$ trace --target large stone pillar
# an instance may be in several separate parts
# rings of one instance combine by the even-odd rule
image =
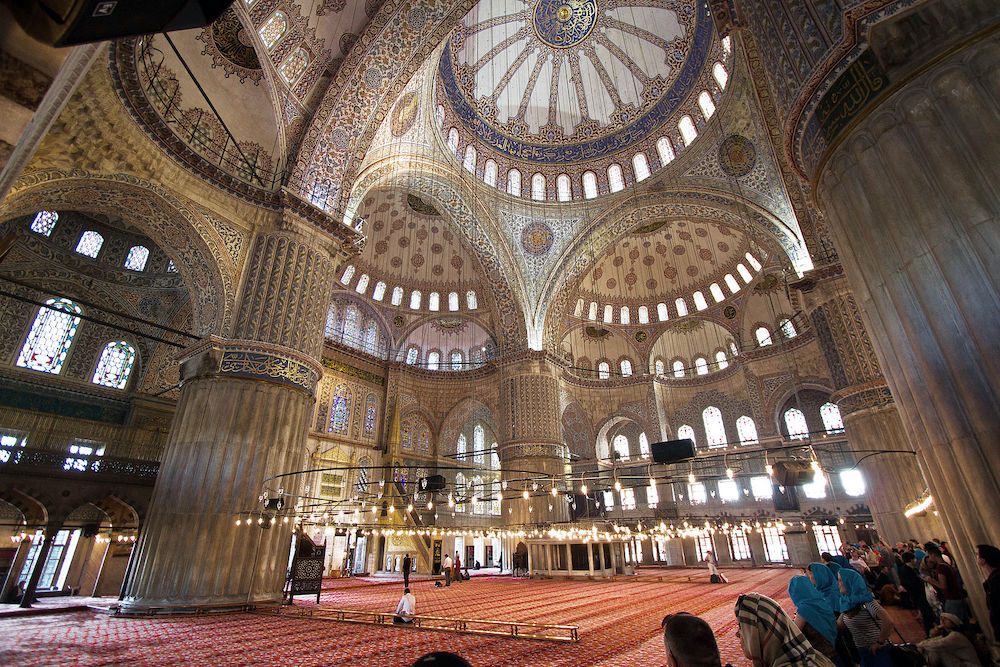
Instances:
[[[266,479],[309,467],[306,437],[314,401],[313,390],[323,370],[318,362],[338,247],[315,234],[301,217],[286,211],[281,230],[257,234],[246,272],[231,338],[209,337],[185,352],[181,361],[182,390],[154,490],[150,511],[132,555],[120,603],[124,609],[172,611],[194,606],[206,607],[280,601],[293,522],[257,523]],[[292,475],[266,485],[284,491],[287,507],[294,507],[300,479]],[[248,512],[258,512],[247,526]]]
[[[1000,100],[1000,37],[994,32],[924,70],[899,87],[866,116],[858,118],[831,152],[818,178],[817,193],[833,233],[859,307],[909,439],[923,455],[926,476],[966,579],[977,578],[975,544],[1000,542],[1000,457],[1000,356],[997,341],[1000,321],[1000,162],[995,158],[1000,136],[997,112]],[[979,618],[986,618],[982,588],[970,584],[969,589]]]
[[[528,352],[526,357],[505,365],[502,372],[501,401],[503,442],[499,444],[503,480],[507,482],[502,505],[503,519],[507,525],[526,525],[565,522],[569,519],[564,478],[567,462],[567,450],[562,438],[559,381],[559,366],[543,352]],[[550,492],[554,481],[560,490],[554,498]],[[530,498],[522,498],[525,490]]]
[[[906,507],[923,496],[927,485],[918,463],[918,455],[909,441],[864,325],[858,305],[839,264],[834,264],[810,272],[797,284],[836,388],[833,398],[841,412],[849,445],[855,452],[866,481],[866,497],[880,535],[892,544],[914,537],[923,538],[944,535],[941,521],[930,512],[907,519],[904,514]]]

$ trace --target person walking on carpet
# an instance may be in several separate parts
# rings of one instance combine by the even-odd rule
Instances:
[[[710,573],[710,581],[713,583],[728,583],[728,581],[717,567],[718,563],[718,559],[717,558],[712,550],[705,551],[704,561],[707,565]]]

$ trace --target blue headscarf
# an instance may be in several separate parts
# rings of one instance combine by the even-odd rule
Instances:
[[[846,591],[846,595],[841,595],[841,602],[840,609],[845,612],[865,603],[869,602],[873,600],[873,594],[868,590],[863,578],[857,571],[852,568],[841,568],[839,575]]]
[[[826,565],[829,569],[833,575],[835,580],[838,578],[839,572],[842,568],[840,564],[834,561],[826,562]]]
[[[809,569],[812,575],[815,587],[827,602],[834,614],[839,613],[840,595],[837,585],[836,574],[833,570],[822,563],[814,562],[809,565]]]
[[[837,631],[834,613],[829,604],[807,577],[798,574],[790,580],[788,589],[791,600],[795,604],[798,615],[803,617],[813,628],[824,636],[831,644],[835,644]]]

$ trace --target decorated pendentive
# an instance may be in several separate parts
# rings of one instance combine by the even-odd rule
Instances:
[[[417,115],[419,104],[419,95],[415,92],[409,92],[400,97],[394,106],[390,118],[390,130],[394,137],[401,137],[409,131],[414,125]]]
[[[554,236],[551,228],[543,222],[534,222],[529,224],[522,230],[521,239],[521,245],[525,252],[531,255],[539,256],[544,255],[548,252],[552,245],[554,240]]]
[[[739,178],[747,175],[752,171],[756,163],[756,148],[750,140],[742,135],[734,134],[726,138],[719,146],[718,155],[721,170],[728,176]]]

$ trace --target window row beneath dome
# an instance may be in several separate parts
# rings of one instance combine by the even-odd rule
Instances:
[[[442,294],[435,291],[428,293],[427,309],[436,313],[442,309]],[[369,274],[363,273],[358,278],[353,288],[358,294],[365,295],[368,290],[371,280]],[[375,301],[380,302],[384,300],[388,287],[385,281],[377,281],[370,296]],[[423,293],[419,290],[410,290],[408,303],[411,310],[420,310],[423,302]],[[392,306],[401,306],[404,300],[405,290],[403,286],[394,286],[390,296],[390,302]],[[458,311],[460,307],[459,292],[451,291],[446,295],[448,311]],[[470,289],[465,292],[465,302],[467,310],[476,310],[478,306],[478,299],[475,291]],[[354,278],[356,268],[352,265],[348,265],[345,269],[340,280],[343,285],[350,286]]]
[[[593,321],[600,319],[605,323],[631,324],[631,307],[621,305],[617,310],[618,318],[615,322],[616,307],[607,303],[603,308],[595,301],[591,301],[588,306],[583,298],[579,298],[575,305],[574,316],[580,318],[584,317],[584,309],[587,309],[586,318]],[[658,322],[670,320],[670,310],[666,302],[660,302],[655,307],[642,305],[635,309],[638,324],[650,324],[651,310],[655,310]],[[703,291],[697,289],[690,298],[696,312],[705,310],[710,306]],[[684,317],[692,312],[688,305],[688,301],[683,297],[678,297],[673,304],[674,314],[678,317]],[[713,282],[709,287],[709,293],[716,304],[724,301],[727,297],[719,283]],[[743,288],[731,273],[727,273],[723,279],[732,297]],[[753,276],[741,261],[736,267],[736,271],[746,286],[752,282]],[[763,266],[749,251],[744,256],[747,262],[758,272]]]
[[[103,235],[93,230],[85,230],[80,236],[74,248],[75,252],[93,259],[97,259],[105,240]],[[58,221],[58,213],[54,211],[39,211],[30,225],[31,231],[46,237],[50,237]],[[123,263],[125,269],[136,271],[144,271],[150,254],[149,249],[141,244],[130,247]],[[172,260],[167,265],[166,271],[170,273],[178,272]]]

